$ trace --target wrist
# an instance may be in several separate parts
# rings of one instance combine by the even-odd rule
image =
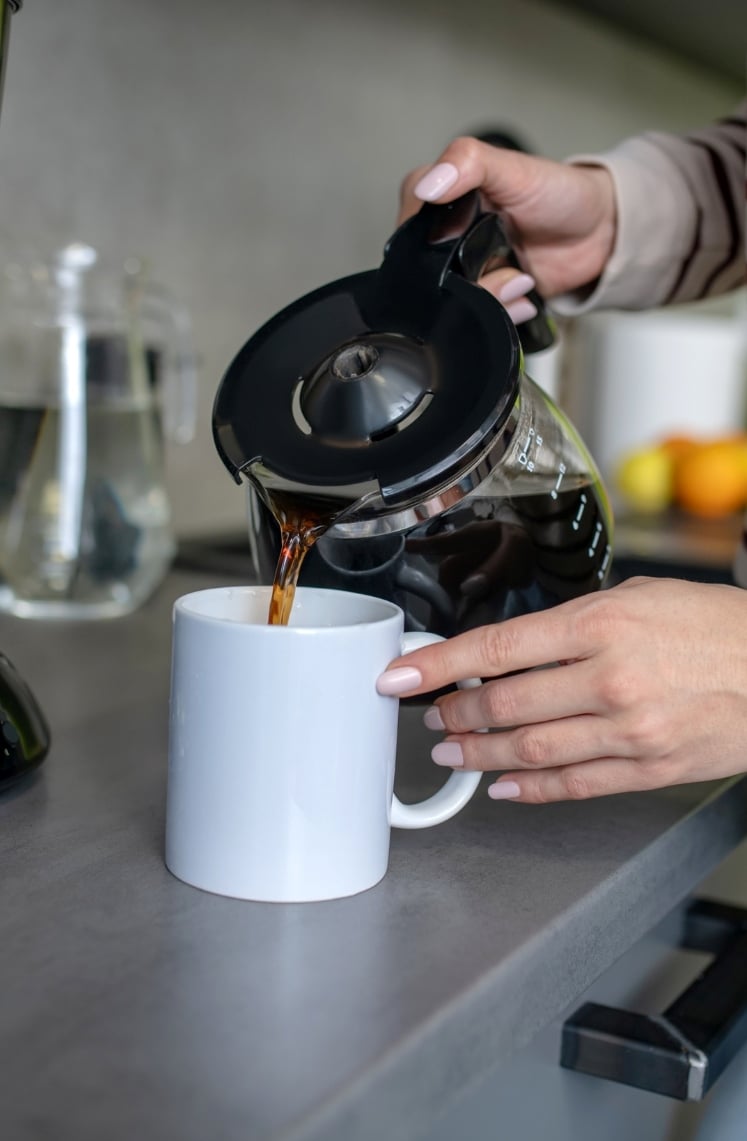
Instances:
[[[593,255],[592,262],[593,274],[581,289],[585,292],[591,293],[601,277],[614,251],[617,238],[617,206],[614,181],[610,172],[605,165],[577,164],[584,171],[589,189],[589,207],[590,217],[593,221]]]

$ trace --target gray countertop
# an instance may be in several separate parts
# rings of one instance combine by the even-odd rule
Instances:
[[[150,604],[126,620],[51,624],[0,618],[0,645],[32,683],[53,726],[54,748],[35,781],[0,797],[0,1094],[2,1133],[9,1141],[145,1137],[150,1141],[277,1141],[393,1141],[417,1137],[462,1089],[528,1041],[697,884],[747,834],[747,783],[735,780],[602,800],[537,807],[491,802],[483,789],[459,817],[430,831],[393,833],[389,873],[378,887],[351,899],[307,905],[253,904],[207,895],[172,878],[162,861],[171,601],[216,579],[176,572]],[[404,799],[438,783],[418,708],[403,709],[398,789]]]

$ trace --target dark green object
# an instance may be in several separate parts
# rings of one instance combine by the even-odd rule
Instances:
[[[37,768],[46,757],[50,744],[49,728],[42,712],[31,690],[7,657],[0,652],[0,791]]]
[[[31,691],[7,657],[0,653],[0,791],[38,767],[46,756],[50,743],[49,729],[42,713]],[[1,102],[9,31],[9,16],[21,7],[22,0],[0,0],[0,100]]]

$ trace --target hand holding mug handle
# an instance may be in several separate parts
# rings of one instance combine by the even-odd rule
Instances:
[[[475,793],[483,775],[480,771],[458,772],[454,770],[439,790],[426,800],[410,805],[404,804],[393,794],[390,820],[391,826],[406,829],[416,829],[436,825],[452,817],[466,805]],[[425,632],[408,632],[402,635],[402,654],[445,640],[439,636]],[[471,678],[458,682],[459,688],[470,688],[482,684],[479,678]]]

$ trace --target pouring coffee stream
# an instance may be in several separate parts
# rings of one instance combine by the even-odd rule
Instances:
[[[294,501],[281,491],[266,495],[279,526],[281,547],[274,578],[268,617],[268,624],[288,625],[300,571],[307,553],[318,539],[333,523],[340,510],[318,500]]]
[[[472,626],[544,607],[602,586],[610,566],[612,514],[592,457],[565,416],[525,373],[523,353],[550,347],[555,336],[540,297],[532,295],[539,316],[517,330],[502,305],[476,283],[495,264],[518,264],[497,215],[480,213],[479,196],[473,192],[445,206],[428,204],[398,229],[387,244],[381,267],[324,285],[277,314],[248,341],[227,370],[216,395],[212,429],[219,454],[236,481],[249,484],[250,547],[257,580],[275,583],[271,621],[287,620],[301,563],[306,584],[387,597],[403,608],[408,629],[429,629],[446,637]]]

